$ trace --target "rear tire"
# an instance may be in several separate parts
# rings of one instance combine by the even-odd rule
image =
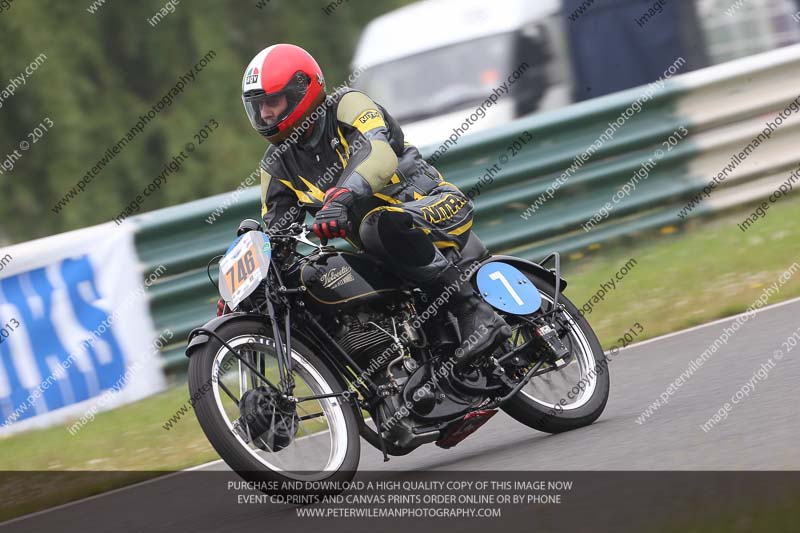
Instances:
[[[592,328],[571,301],[560,293],[558,302],[565,306],[565,311],[580,330],[591,349],[591,368],[597,377],[591,397],[582,405],[574,409],[558,408],[558,402],[546,405],[525,392],[539,377],[534,377],[528,385],[500,407],[517,421],[537,430],[550,433],[560,433],[592,424],[602,413],[608,400],[610,388],[610,379],[604,352]],[[543,299],[542,306],[552,302],[555,291],[553,284],[529,272],[522,271],[539,290]]]
[[[210,443],[228,465],[241,476],[250,481],[296,481],[296,478],[271,469],[256,458],[243,446],[243,442],[233,433],[221,412],[215,396],[215,387],[221,395],[225,394],[212,379],[212,374],[218,354],[222,350],[227,351],[220,342],[213,338],[191,356],[189,368],[189,396],[197,398],[194,408],[199,422]],[[329,401],[334,409],[339,409],[344,419],[346,438],[346,449],[340,465],[327,476],[323,475],[319,480],[341,483],[351,481],[357,469],[360,456],[360,445],[357,416],[352,404],[337,398]],[[321,376],[325,387],[332,392],[343,392],[345,388],[337,377],[320,358],[298,340],[292,339],[293,365],[308,364]],[[221,338],[230,343],[243,337],[249,337],[272,340],[272,334],[264,334],[264,324],[256,320],[241,320],[224,324],[216,332]],[[211,391],[207,390],[211,383]]]

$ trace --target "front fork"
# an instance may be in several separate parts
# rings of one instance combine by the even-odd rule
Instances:
[[[295,385],[292,369],[291,328],[291,317],[287,307],[285,311],[284,322],[284,336],[280,334],[279,322],[274,305],[268,293],[266,299],[267,313],[272,329],[276,347],[280,389],[283,395],[287,397],[292,396]],[[264,291],[269,292],[268,287]]]

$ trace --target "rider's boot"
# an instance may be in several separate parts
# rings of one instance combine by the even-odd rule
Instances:
[[[456,366],[464,366],[483,353],[489,353],[511,336],[511,327],[494,310],[475,293],[469,280],[461,281],[465,275],[453,263],[449,263],[428,289],[429,295],[434,298],[447,294],[449,298],[448,308],[457,319],[461,336],[461,344],[455,353]]]

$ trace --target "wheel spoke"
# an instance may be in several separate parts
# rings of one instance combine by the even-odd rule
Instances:
[[[238,408],[241,395],[239,399],[237,399],[235,395],[229,390],[227,386],[226,387],[222,381],[218,382],[218,386],[222,389],[235,404]]]
[[[552,407],[562,399],[566,399],[569,392],[584,378],[589,384],[575,397],[573,403],[565,405],[565,409],[576,408],[586,402],[591,396],[597,377],[588,378],[589,369],[594,367],[594,361],[588,341],[575,320],[561,303],[557,312],[550,315],[554,308],[551,296],[540,290],[542,296],[541,315],[547,316],[548,322],[555,324],[560,330],[562,326],[568,330],[564,338],[559,335],[568,350],[567,364],[560,368],[553,368],[548,371],[534,376],[526,386],[522,389],[521,393],[533,400],[546,406]],[[515,328],[513,337],[515,346],[520,346],[520,338],[524,339],[535,334],[532,330],[534,326],[513,315],[505,315],[504,319]]]
[[[252,455],[267,468],[281,471],[299,479],[322,479],[340,467],[348,448],[348,433],[343,412],[346,405],[339,402],[330,386],[315,367],[293,350],[292,377],[296,384],[297,395],[319,397],[329,395],[333,397],[316,398],[307,402],[278,406],[279,398],[271,390],[267,390],[258,374],[274,380],[277,361],[273,343],[268,339],[248,336],[229,340],[228,344],[248,360],[244,362],[239,360],[233,365],[226,365],[223,371],[221,363],[227,357],[236,357],[224,347],[220,349],[215,360],[216,385],[213,389],[219,410],[243,449]],[[227,411],[222,401],[238,405],[239,401],[223,383],[227,375],[229,384],[238,383],[240,396],[250,391],[261,396],[254,398],[252,412]],[[267,428],[259,435],[253,435],[254,428]],[[247,414],[247,422],[242,417]]]

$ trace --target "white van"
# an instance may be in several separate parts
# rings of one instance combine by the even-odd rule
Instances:
[[[364,70],[353,84],[354,88],[362,90],[386,108],[402,126],[408,142],[420,146],[438,144],[464,122],[487,97],[501,89],[504,83],[508,89],[495,104],[485,109],[485,115],[469,127],[469,133],[491,128],[526,114],[570,104],[572,96],[570,61],[560,14],[561,0],[426,0],[392,11],[371,21],[362,34],[351,66],[354,72]],[[511,83],[510,76],[520,76]]]

